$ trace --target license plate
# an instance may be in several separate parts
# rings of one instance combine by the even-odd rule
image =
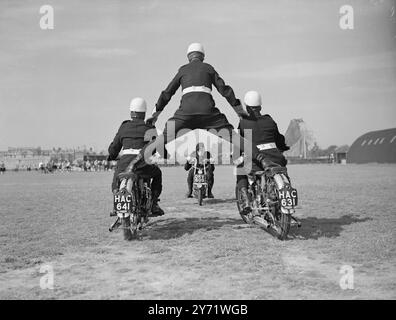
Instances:
[[[293,188],[289,187],[286,187],[278,191],[278,195],[280,204],[282,207],[288,208],[292,208],[296,206],[297,206],[298,202],[297,190]]]
[[[124,213],[131,212],[132,204],[132,194],[125,190],[121,190],[121,191],[115,194],[114,197],[114,210],[118,213]]]
[[[197,183],[204,183],[205,181],[205,176],[203,175],[196,174],[198,175],[194,175],[194,182]]]

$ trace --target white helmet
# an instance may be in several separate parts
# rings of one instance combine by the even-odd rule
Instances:
[[[245,105],[253,107],[256,107],[261,106],[262,101],[261,100],[261,95],[256,91],[249,91],[245,94],[244,99],[244,101]]]
[[[137,97],[133,99],[132,98],[130,105],[130,111],[135,112],[146,112],[147,109],[146,102],[143,98]]]
[[[199,43],[193,43],[191,44],[190,44],[187,51],[187,55],[191,53],[192,52],[200,52],[205,55],[205,53],[203,45]]]

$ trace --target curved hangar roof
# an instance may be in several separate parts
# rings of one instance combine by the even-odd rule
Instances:
[[[347,158],[349,163],[367,163],[371,162],[384,163],[396,163],[396,128],[389,129],[369,132],[359,137],[351,146],[348,153]]]

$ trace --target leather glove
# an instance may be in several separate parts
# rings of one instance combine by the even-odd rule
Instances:
[[[152,117],[151,117],[147,119],[146,120],[146,124],[151,126],[155,126],[156,120],[158,120]]]
[[[261,153],[258,153],[256,157],[256,160],[260,162],[264,160],[265,159],[265,155]]]
[[[235,105],[234,109],[236,113],[237,113],[240,118],[245,118],[249,116],[249,113],[245,110],[244,109],[242,105],[240,104],[236,106]]]
[[[155,124],[161,112],[160,111],[156,111],[156,107],[154,107],[152,114],[146,121],[147,124],[150,125],[155,126]]]

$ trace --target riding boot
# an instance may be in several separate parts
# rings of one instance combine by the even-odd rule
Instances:
[[[265,155],[261,153],[259,153],[255,156],[257,157],[255,158],[260,164],[263,169],[267,166],[267,161],[266,163]]]
[[[242,204],[241,202],[242,212],[243,214],[247,214],[251,212],[252,209],[251,206],[248,191],[246,187],[242,187],[240,190],[240,192],[242,196]]]
[[[212,192],[212,187],[208,187],[208,198],[214,198],[214,196]]]
[[[193,198],[192,193],[192,183],[188,182],[188,190],[186,194],[186,197],[189,198]]]
[[[160,216],[164,215],[164,211],[163,210],[158,204],[158,203],[160,200],[156,194],[154,192],[152,200],[152,209],[151,207],[152,216]]]

